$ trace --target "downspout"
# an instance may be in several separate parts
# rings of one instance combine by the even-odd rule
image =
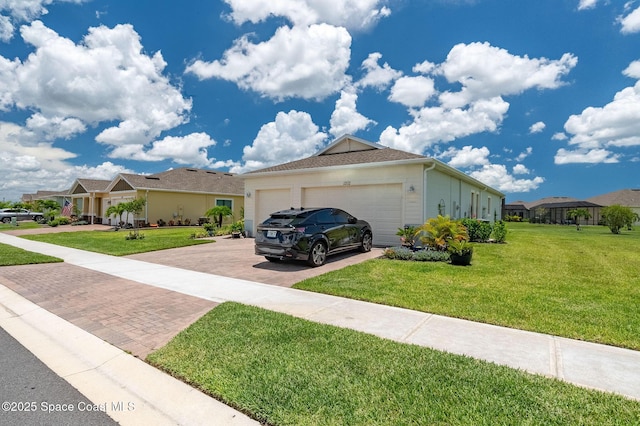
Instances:
[[[147,188],[145,195],[145,223],[150,223],[148,217],[148,195],[149,191]]]
[[[90,203],[91,219],[91,223],[93,226],[94,222],[95,210],[95,206],[94,197],[95,193],[90,193]]]
[[[428,172],[432,170],[436,167],[436,163],[434,160],[431,165],[423,170],[424,179],[423,186],[424,184],[423,195],[423,208],[422,221],[425,222],[426,220],[427,208],[428,180]]]

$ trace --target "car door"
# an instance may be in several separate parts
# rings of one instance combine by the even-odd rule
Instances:
[[[341,245],[344,246],[351,245],[355,245],[359,244],[360,237],[358,228],[354,224],[356,221],[354,217],[342,210],[334,209],[333,213],[337,224],[341,224],[343,231],[342,235],[343,241]]]
[[[320,210],[316,215],[316,219],[318,230],[324,234],[328,240],[329,244],[328,250],[330,251],[337,249],[341,245],[343,237],[342,225],[336,224],[334,216],[331,209]]]

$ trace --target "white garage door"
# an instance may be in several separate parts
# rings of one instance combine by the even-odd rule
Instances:
[[[360,219],[368,221],[372,225],[375,245],[389,246],[399,244],[399,237],[395,235],[398,228],[403,226],[402,215],[402,184],[382,184],[378,185],[365,185],[317,188],[305,188],[303,192],[303,207],[336,207],[344,210]]]
[[[261,223],[268,218],[270,214],[276,211],[287,209],[291,207],[291,191],[288,189],[280,189],[258,190],[256,192],[256,218],[255,216],[256,225]]]

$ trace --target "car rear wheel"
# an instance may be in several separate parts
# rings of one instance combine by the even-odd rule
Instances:
[[[364,252],[368,252],[371,251],[372,245],[372,233],[368,232],[364,234],[364,235],[361,242],[360,251],[364,253]]]
[[[11,222],[11,218],[9,217],[4,217],[6,218],[2,218],[2,222],[5,223],[9,223]]]
[[[34,221],[39,222],[43,219],[43,216],[35,216],[33,219]]]
[[[311,266],[315,267],[322,266],[326,262],[327,252],[326,246],[323,242],[319,241],[313,244],[310,250],[308,262]]]

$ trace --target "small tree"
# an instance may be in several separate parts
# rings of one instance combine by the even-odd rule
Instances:
[[[125,211],[124,207],[126,203],[119,203],[116,205],[112,205],[108,207],[106,211],[106,215],[109,217],[113,215],[117,216],[117,217],[119,221],[116,225],[116,227],[121,225],[119,224],[122,223],[122,215]]]
[[[608,226],[612,233],[619,234],[622,227],[626,226],[630,228],[637,217],[631,208],[619,205],[612,205],[602,209],[600,214],[605,225]]]
[[[133,214],[133,221],[134,231],[137,236],[139,232],[137,225],[137,217],[143,209],[147,201],[143,198],[138,198],[125,203],[125,210]]]
[[[216,218],[217,226],[221,228],[223,217],[228,217],[233,215],[232,210],[227,206],[216,206],[204,212],[206,217],[212,217]]]
[[[567,217],[572,220],[575,220],[577,230],[580,230],[580,218],[584,218],[585,220],[591,218],[591,215],[586,208],[577,208],[575,209],[569,210],[567,213]]]

